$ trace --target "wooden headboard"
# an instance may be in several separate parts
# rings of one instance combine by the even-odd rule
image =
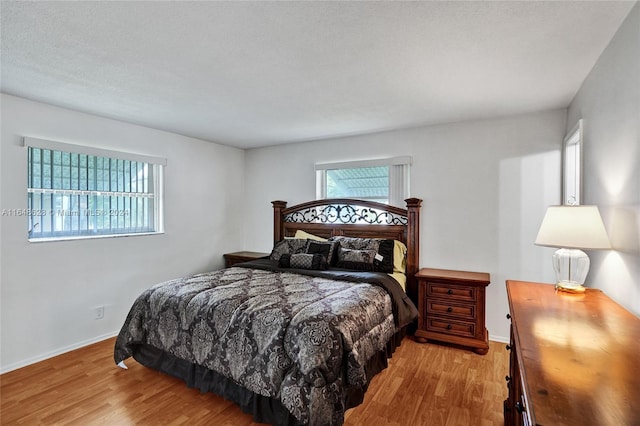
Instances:
[[[274,217],[274,243],[295,235],[297,230],[302,230],[321,237],[344,236],[366,238],[382,238],[402,241],[407,247],[406,272],[407,279],[406,292],[416,304],[418,296],[415,276],[419,267],[419,232],[421,199],[410,198],[405,200],[407,209],[369,201],[350,199],[327,199],[312,201],[288,207],[286,201],[273,201]]]

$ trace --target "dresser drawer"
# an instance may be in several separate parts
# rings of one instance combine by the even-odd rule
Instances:
[[[426,321],[426,326],[428,331],[473,338],[475,335],[475,323],[471,322],[458,321],[449,319],[443,317],[429,316]]]
[[[442,283],[428,282],[427,285],[427,297],[438,297],[457,300],[474,302],[477,300],[476,287]]]
[[[437,298],[427,299],[427,311],[428,315],[449,316],[458,319],[475,321],[476,317],[476,305],[474,304],[450,303],[450,300]]]

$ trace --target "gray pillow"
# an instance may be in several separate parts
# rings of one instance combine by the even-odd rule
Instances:
[[[304,239],[285,239],[275,244],[269,258],[273,260],[279,261],[280,257],[284,254],[296,254],[305,252],[308,240]]]

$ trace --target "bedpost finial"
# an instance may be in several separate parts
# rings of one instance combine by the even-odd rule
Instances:
[[[423,201],[422,199],[414,198],[409,198],[404,200],[408,208],[409,207],[420,207]]]

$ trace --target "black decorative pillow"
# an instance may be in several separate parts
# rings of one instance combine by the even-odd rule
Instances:
[[[283,268],[309,269],[314,270],[327,269],[327,262],[325,257],[321,254],[313,254],[299,253],[297,254],[282,254],[279,260],[279,266]]]
[[[357,238],[340,236],[329,238],[329,241],[339,242],[341,248],[356,250],[373,250],[376,254],[373,260],[373,270],[378,272],[393,273],[394,241],[393,239]]]
[[[330,242],[322,242],[316,241],[309,239],[306,246],[305,253],[310,254],[319,254],[323,255],[326,259],[328,265],[333,265],[334,261],[337,256],[335,255],[337,247],[339,247],[339,243],[334,241]]]
[[[361,250],[344,248],[341,246],[338,250],[338,256],[337,267],[361,271],[374,271],[374,260],[377,253],[375,250]]]
[[[374,260],[374,270],[379,272],[392,273],[394,268],[394,240],[388,239],[382,241],[381,239],[376,258]]]
[[[284,239],[274,245],[273,249],[270,255],[270,259],[278,261],[283,254],[293,254],[304,253],[306,248],[307,243],[307,239]]]

